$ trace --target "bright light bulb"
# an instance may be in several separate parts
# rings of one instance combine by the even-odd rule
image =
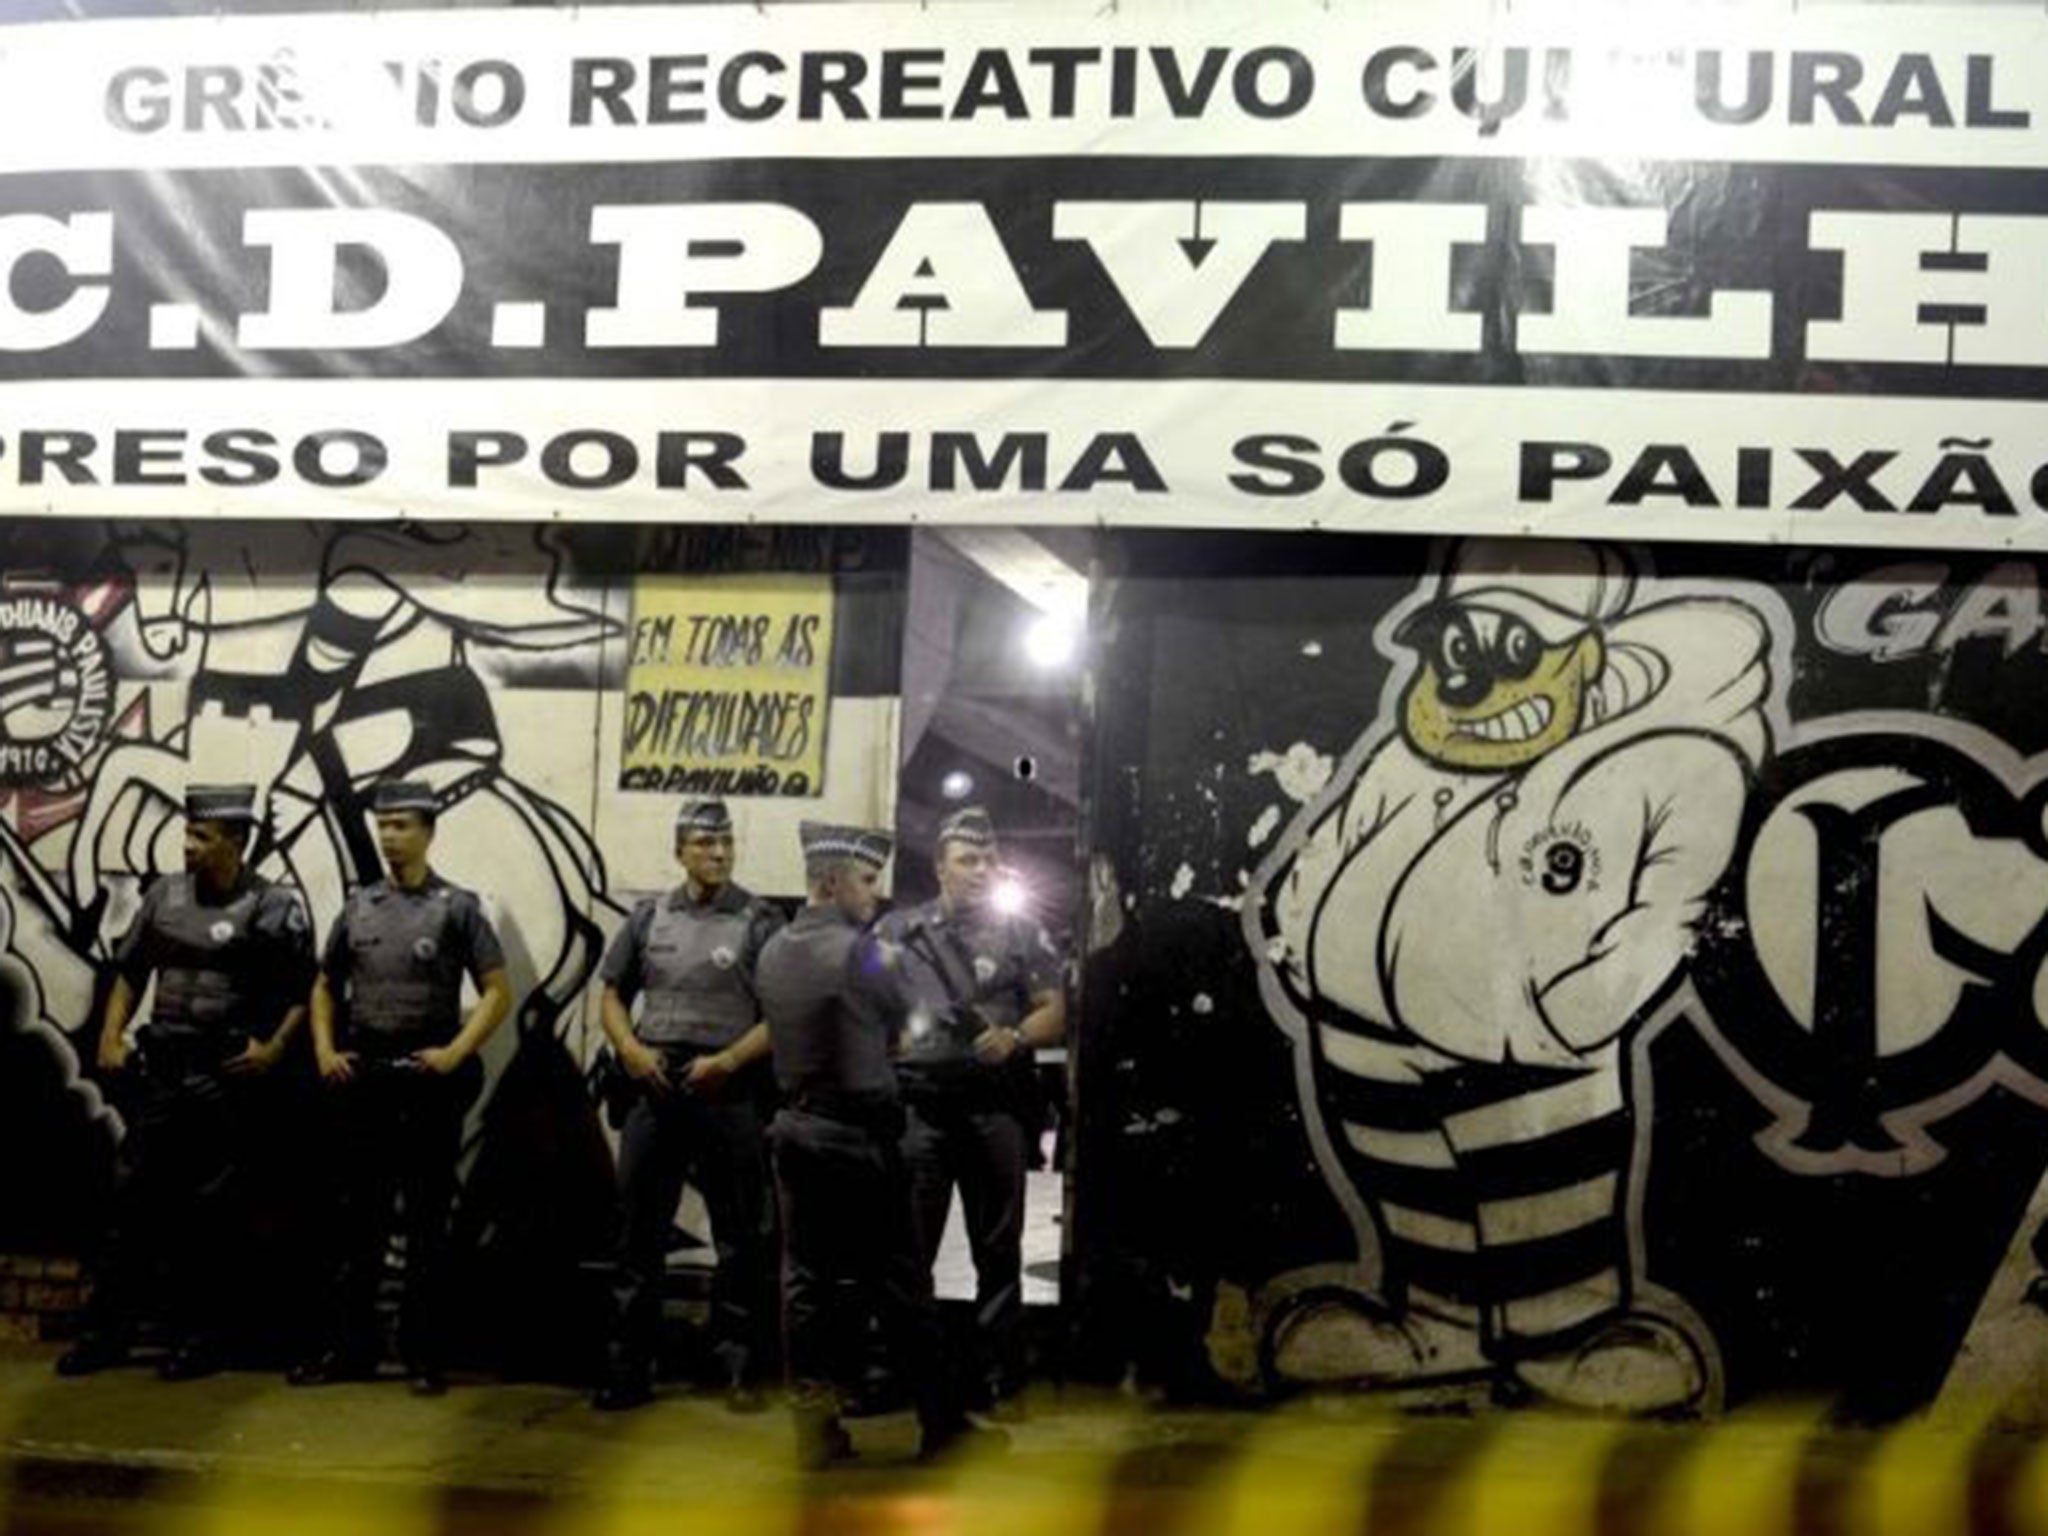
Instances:
[[[1024,646],[1027,657],[1036,665],[1048,669],[1064,666],[1072,660],[1078,648],[1080,633],[1079,625],[1072,618],[1056,614],[1046,614],[1035,620],[1025,634]]]
[[[1013,877],[1006,876],[998,880],[991,890],[990,901],[994,910],[1003,915],[1015,915],[1024,912],[1028,905],[1028,893],[1022,883]]]

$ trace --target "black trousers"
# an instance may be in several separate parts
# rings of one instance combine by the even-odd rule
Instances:
[[[672,1086],[666,1095],[640,1094],[621,1131],[618,1159],[620,1217],[609,1362],[614,1370],[647,1372],[656,1358],[669,1233],[685,1181],[694,1181],[708,1205],[717,1264],[713,1279],[711,1328],[717,1352],[730,1377],[750,1380],[769,1368],[774,1358],[776,1228],[759,1075],[753,1068],[726,1082],[716,1097],[693,1093],[679,1086],[692,1051],[686,1049],[666,1053]]]
[[[879,1321],[884,1350],[914,1392],[920,1417],[928,1427],[957,1424],[960,1412],[941,1371],[939,1333],[928,1266],[921,1261],[907,1175],[895,1137],[787,1108],[778,1114],[770,1131],[783,1234],[782,1282],[786,1373],[798,1413],[836,1411],[838,1391],[863,1365],[868,1321]]]
[[[111,1217],[91,1266],[95,1285],[83,1324],[87,1335],[113,1342],[128,1342],[142,1316],[154,1315],[173,1344],[202,1348],[220,1347],[235,1319],[233,1279],[245,1257],[247,1175],[256,1147],[262,1079],[234,1077],[218,1070],[219,1051],[196,1053],[146,1046],[113,1090],[127,1126],[117,1162]]]
[[[472,1059],[450,1074],[364,1060],[352,1081],[331,1089],[338,1213],[333,1279],[324,1344],[369,1361],[377,1357],[376,1301],[390,1234],[402,1224],[405,1253],[405,1279],[398,1340],[401,1359],[413,1370],[438,1368],[445,1360],[450,1322],[451,1220],[464,1121],[483,1084],[482,1064]]]
[[[920,1250],[928,1273],[939,1252],[955,1186],[960,1190],[964,1222],[976,1276],[977,1340],[982,1357],[973,1362],[974,1373],[990,1393],[1000,1397],[1020,1388],[1024,1378],[1022,1268],[1028,1134],[1020,1115],[989,1093],[918,1092],[906,1095],[907,1121],[902,1147],[914,1194]]]

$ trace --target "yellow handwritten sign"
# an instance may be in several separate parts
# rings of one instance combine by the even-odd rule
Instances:
[[[641,576],[634,589],[621,774],[622,789],[729,796],[817,796],[822,788],[833,618],[830,575],[752,574],[729,576]]]

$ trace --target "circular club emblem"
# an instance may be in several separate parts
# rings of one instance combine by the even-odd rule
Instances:
[[[435,939],[429,936],[424,936],[415,940],[412,949],[415,956],[418,960],[425,962],[433,960],[438,952],[438,945]]]
[[[997,966],[994,960],[984,955],[975,955],[972,963],[975,976],[979,984],[986,985],[993,981],[997,973]]]
[[[214,943],[218,944],[227,943],[234,935],[234,926],[230,920],[222,919],[213,923],[208,930],[209,936]]]
[[[714,964],[721,970],[730,969],[736,964],[737,957],[734,951],[728,946],[720,945],[712,951],[711,958]]]
[[[8,680],[0,693],[0,788],[34,787],[54,791],[76,790],[85,782],[81,766],[103,743],[111,718],[112,682],[101,637],[80,609],[54,595],[39,595],[16,588],[0,599],[0,673]]]

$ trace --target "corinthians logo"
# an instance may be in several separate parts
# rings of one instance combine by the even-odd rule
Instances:
[[[36,787],[63,792],[82,784],[81,766],[102,742],[111,716],[112,682],[101,638],[83,612],[61,598],[9,588],[0,598],[0,788]]]
[[[1989,734],[1950,723],[1910,730],[1856,730],[1848,720],[1778,757],[1761,774],[1739,845],[1745,850],[1710,901],[1695,957],[1694,983],[1732,1068],[1774,1117],[1758,1144],[1795,1173],[1911,1176],[1944,1159],[1943,1122],[1997,1089],[2048,1108],[2048,763],[2027,763]]]

